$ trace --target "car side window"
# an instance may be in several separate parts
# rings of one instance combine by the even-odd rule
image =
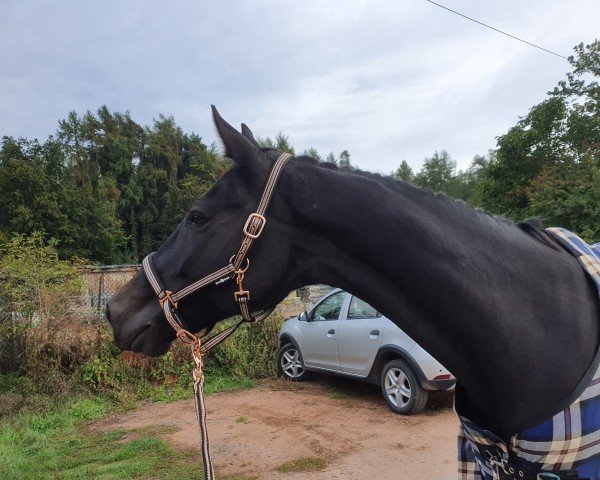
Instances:
[[[353,295],[349,306],[347,318],[350,319],[363,319],[378,318],[382,316],[379,312],[371,306],[362,300],[354,296]]]
[[[338,320],[341,309],[346,293],[344,292],[339,292],[332,295],[324,300],[313,309],[312,314],[312,321]]]

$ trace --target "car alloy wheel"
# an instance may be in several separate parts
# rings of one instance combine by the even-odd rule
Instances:
[[[300,351],[296,348],[294,344],[285,344],[280,350],[278,356],[278,368],[280,373],[287,378],[294,381],[299,381],[303,380],[308,372],[305,369]]]
[[[380,382],[382,393],[392,411],[405,415],[410,415],[418,413],[425,408],[428,397],[428,392],[422,387],[414,373],[407,363],[399,359],[395,359],[386,363],[381,372]]]
[[[292,348],[286,351],[281,357],[280,361],[283,372],[291,378],[297,378],[301,376],[304,370],[303,366],[301,362],[298,350]]]
[[[412,395],[412,391],[410,381],[403,371],[398,368],[392,368],[388,370],[385,380],[385,389],[389,402],[396,407],[403,408],[407,406],[411,399]]]

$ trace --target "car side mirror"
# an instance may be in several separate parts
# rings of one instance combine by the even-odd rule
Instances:
[[[299,317],[298,317],[300,321],[310,321],[309,318],[309,317],[306,311],[305,311],[301,313],[300,313]]]

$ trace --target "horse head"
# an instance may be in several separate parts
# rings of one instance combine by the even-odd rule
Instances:
[[[242,135],[225,121],[213,106],[214,122],[225,148],[225,155],[233,160],[233,167],[223,175],[208,193],[194,203],[176,229],[154,254],[153,263],[157,274],[167,289],[174,292],[223,267],[238,250],[243,237],[243,229],[249,215],[255,210],[273,163],[280,153],[271,149],[261,149],[247,126],[242,125]],[[300,235],[292,221],[288,203],[276,192],[268,208],[266,227],[260,238],[252,247],[248,255],[252,264],[243,285],[251,292],[250,309],[257,310],[272,307],[284,298],[298,280],[292,272],[294,262],[294,239]],[[121,348],[154,356],[163,355],[176,337],[167,321],[146,275],[141,270],[112,297],[106,309],[106,316],[112,326],[116,343]],[[178,310],[192,332],[211,329],[219,321],[240,312],[233,298],[236,285],[230,281],[219,285],[210,285],[181,300]],[[285,189],[285,178],[280,178],[280,188]]]

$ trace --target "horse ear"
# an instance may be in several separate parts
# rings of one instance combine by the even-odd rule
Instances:
[[[258,147],[247,138],[241,134],[222,118],[214,105],[212,105],[212,111],[215,124],[225,148],[225,155],[240,165],[251,167],[262,162],[262,153]]]
[[[241,129],[242,135],[252,142],[257,148],[261,148],[259,144],[254,137],[252,132],[249,128],[245,123],[241,123]]]

